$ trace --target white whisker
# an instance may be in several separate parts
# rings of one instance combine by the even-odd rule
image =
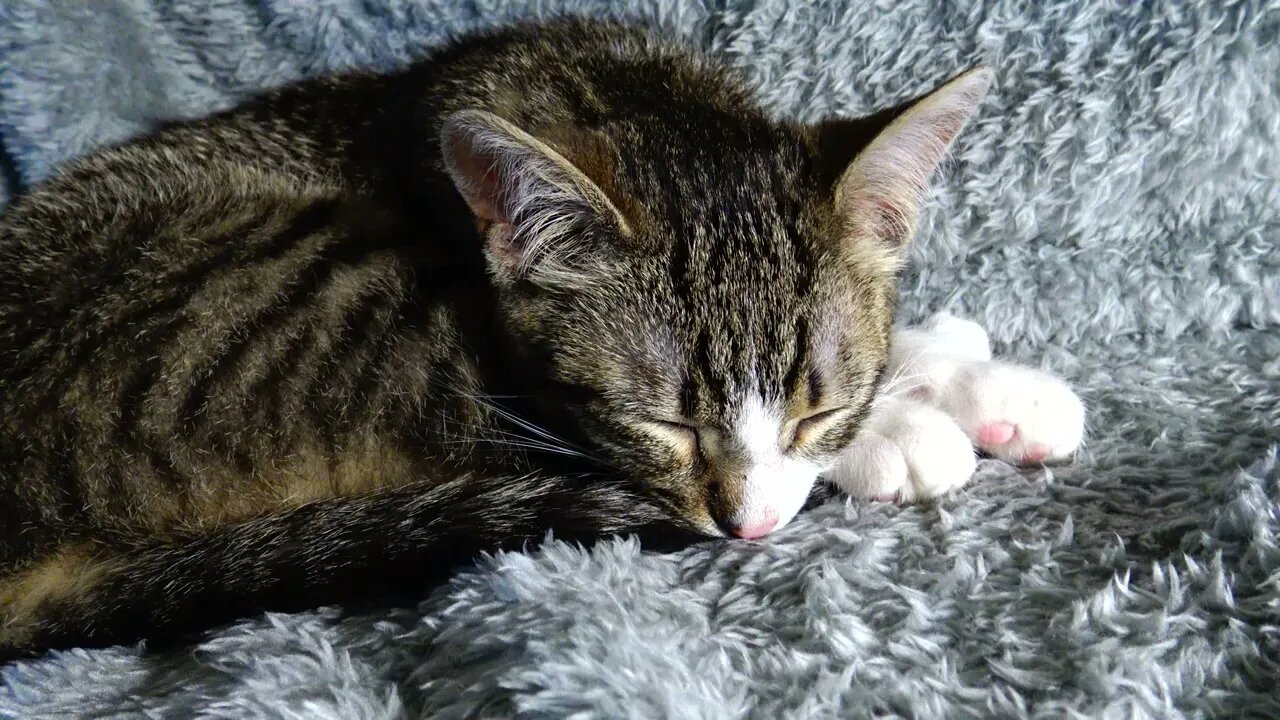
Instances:
[[[462,423],[484,436],[480,440],[493,444],[506,444],[513,448],[535,450],[586,459],[605,467],[613,467],[612,464],[523,417],[495,401],[499,399],[529,397],[513,395],[508,396],[472,394],[455,390],[455,394],[486,408],[500,418],[536,436],[531,437],[499,428],[468,423]]]

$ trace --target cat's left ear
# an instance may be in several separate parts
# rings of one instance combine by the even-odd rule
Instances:
[[[486,254],[499,279],[525,277],[541,283],[562,285],[587,279],[591,260],[601,255],[594,242],[603,234],[628,237],[631,229],[602,189],[571,161],[553,147],[494,114],[479,110],[462,110],[447,117],[441,131],[441,148],[445,167],[465,201],[486,228]]]
[[[896,263],[913,233],[929,183],[952,143],[973,114],[994,80],[992,69],[981,66],[960,75],[930,93],[903,106],[864,119],[828,121],[817,127],[819,151],[825,163],[840,162],[840,153],[862,146],[853,159],[837,166],[844,169],[833,173],[835,180],[834,200],[845,225],[846,242],[867,243],[889,252],[885,255]],[[867,143],[867,134],[875,134]]]

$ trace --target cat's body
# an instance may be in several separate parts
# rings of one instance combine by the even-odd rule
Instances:
[[[276,92],[207,121],[169,128],[143,141],[81,160],[11,209],[0,224],[0,376],[4,391],[0,403],[0,568],[22,571],[0,591],[0,601],[11,609],[9,643],[20,644],[28,616],[78,591],[89,568],[288,508],[420,483],[430,486],[470,475],[465,494],[491,494],[492,508],[516,543],[561,523],[543,516],[520,530],[515,508],[535,514],[569,504],[563,495],[541,509],[529,483],[513,480],[535,469],[512,433],[535,443],[542,438],[498,418],[487,398],[521,389],[524,364],[496,335],[495,297],[471,214],[439,166],[438,128],[449,111],[482,101],[465,96],[488,82],[473,66],[496,54],[489,42],[476,41],[399,75],[318,80]],[[503,57],[529,59],[525,77],[508,76],[513,88],[531,84],[537,63],[570,62],[577,42],[567,31],[506,40]],[[419,558],[371,563],[371,572],[332,580],[339,589],[379,587],[399,563],[446,566],[501,538],[494,536],[449,557],[426,542]],[[122,634],[96,627],[65,641],[126,640],[156,623],[141,618]],[[262,586],[256,604],[272,605],[308,593]],[[569,471],[558,454],[537,453],[541,472]],[[438,512],[463,527],[476,520],[446,505]],[[629,528],[626,508],[598,522]],[[511,113],[499,97],[484,97],[482,107]],[[328,543],[353,543],[332,523]],[[394,523],[399,507],[375,523]]]
[[[641,531],[758,537],[787,522],[859,430],[887,361],[895,276],[927,179],[989,85],[989,75],[971,72],[915,104],[863,119],[802,126],[770,120],[726,71],[683,48],[627,27],[562,23],[500,32],[459,42],[400,74],[316,80],[267,94],[237,109],[75,162],[0,218],[0,655],[58,646],[171,638],[248,612],[341,602],[406,588],[486,550],[540,538],[548,529],[572,538]]]

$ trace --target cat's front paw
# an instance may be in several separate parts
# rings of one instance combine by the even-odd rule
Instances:
[[[939,410],[923,403],[903,398],[881,397],[856,439],[825,477],[851,497],[896,502],[911,502],[936,497],[966,484],[976,470],[976,459],[969,439],[955,421]]]
[[[1085,410],[1082,402],[1064,381],[1050,374],[1031,368],[993,361],[960,365],[943,392],[933,399],[942,410],[953,418],[973,442],[974,446],[993,457],[1016,464],[1032,464],[1070,458],[1083,440]]]

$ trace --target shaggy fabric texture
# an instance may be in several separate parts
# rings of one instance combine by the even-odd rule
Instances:
[[[857,114],[920,92],[979,60],[996,66],[999,84],[958,146],[953,167],[933,194],[905,286],[904,321],[944,307],[984,322],[1004,355],[1058,371],[1080,387],[1091,411],[1089,444],[1072,467],[1023,471],[985,461],[970,487],[937,503],[907,508],[835,501],[761,543],[716,542],[671,555],[647,554],[625,538],[584,549],[558,543],[486,560],[407,610],[345,619],[329,611],[252,618],[215,632],[193,652],[140,656],[135,648],[62,652],[2,669],[0,716],[35,718],[164,716],[309,718],[476,717],[1269,717],[1280,717],[1280,332],[1280,3],[1253,0],[1117,2],[995,0],[793,3],[780,0],[474,1],[103,0],[91,3],[0,2],[0,110],[5,194],[20,194],[69,157],[142,133],[162,119],[199,116],[262,87],[341,68],[399,66],[452,34],[518,17],[571,13],[645,18],[685,34],[742,67],[777,112],[799,118]]]

